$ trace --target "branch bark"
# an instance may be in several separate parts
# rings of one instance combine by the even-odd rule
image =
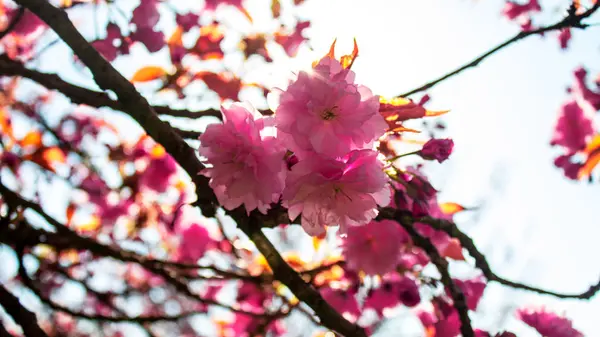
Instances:
[[[449,291],[453,301],[453,304],[459,316],[461,323],[460,329],[462,337],[473,337],[475,336],[468,313],[469,310],[466,301],[466,297],[462,291],[451,278],[448,268],[448,262],[439,253],[433,244],[426,238],[419,235],[413,226],[414,220],[413,216],[403,215],[401,211],[396,211],[393,218],[404,228],[411,237],[414,243],[425,251],[429,257],[431,261],[437,268],[441,275],[441,280],[444,285]]]
[[[35,314],[24,307],[20,302],[18,298],[11,293],[4,287],[0,285],[0,304],[5,310],[14,320],[18,324],[21,326],[25,336],[30,337],[49,337],[40,327],[37,322],[37,318]]]

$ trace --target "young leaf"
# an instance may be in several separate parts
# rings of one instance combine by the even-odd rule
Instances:
[[[131,79],[132,84],[133,83],[146,82],[161,78],[167,74],[167,71],[161,67],[157,66],[147,66],[140,69],[135,73]]]

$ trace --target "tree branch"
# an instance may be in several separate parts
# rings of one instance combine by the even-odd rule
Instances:
[[[578,28],[583,29],[587,27],[582,21],[590,16],[600,8],[600,2],[596,2],[591,8],[580,14],[577,14],[573,11],[569,11],[568,15],[560,21],[552,25],[543,27],[529,31],[522,31],[511,38],[493,48],[466,64],[442,76],[419,87],[399,95],[401,97],[407,97],[419,92],[429,89],[443,81],[452,77],[470,68],[475,67],[490,56],[514,43],[533,35],[536,35],[551,31],[558,30],[565,28]]]
[[[589,299],[595,295],[600,289],[600,281],[585,291],[579,294],[564,294],[538,288],[509,280],[497,275],[491,268],[484,255],[479,251],[474,242],[470,237],[458,229],[458,227],[453,222],[429,217],[425,217],[414,220],[416,221],[430,225],[434,229],[443,231],[452,237],[458,239],[462,247],[466,249],[475,260],[476,267],[480,269],[488,280],[497,282],[504,285],[512,288],[525,290],[566,299],[568,298],[579,299]]]
[[[264,255],[270,266],[276,278],[285,284],[299,299],[307,304],[312,309],[313,309],[323,325],[346,336],[366,337],[367,336],[364,330],[358,326],[349,322],[340,315],[329,303],[325,301],[315,288],[308,284],[289,266],[264,234],[257,219],[251,216],[250,221],[238,223],[238,227],[254,242],[258,250]]]
[[[30,337],[49,337],[40,327],[37,322],[37,318],[35,314],[22,306],[18,298],[1,285],[0,286],[0,304],[5,310],[14,320],[18,324],[21,326],[25,336]]]
[[[158,118],[154,109],[136,90],[134,86],[106,61],[85,39],[72,24],[66,13],[44,0],[16,0],[21,6],[25,7],[42,19],[73,50],[75,54],[90,70],[95,81],[101,89],[114,91],[127,114],[136,120],[153,139],[163,146],[166,150],[190,176],[196,185],[197,203],[206,217],[213,217],[218,203],[206,177],[197,175],[204,167],[197,158],[194,150],[171,128]],[[314,288],[303,282],[299,275],[287,264],[260,230],[259,225],[263,222],[257,222],[259,216],[249,218],[238,210],[238,212],[229,212],[240,226],[248,225],[246,231],[257,246],[269,262],[276,278],[289,287],[296,296],[312,307],[322,320],[324,325],[348,337],[359,337],[366,336],[364,330],[346,320],[327,303]],[[187,285],[172,277],[163,269],[155,270],[184,293],[192,295]],[[280,212],[267,219],[276,224],[284,212]]]
[[[49,74],[26,68],[23,63],[11,59],[5,54],[0,54],[0,75],[11,76],[19,76],[35,82],[45,87],[50,90],[55,90],[61,93],[71,100],[75,104],[81,104],[96,108],[106,107],[119,111],[125,111],[126,107],[119,101],[112,100],[108,95],[102,92],[89,89],[78,86],[65,81],[55,74]],[[190,118],[194,119],[207,116],[211,116],[221,118],[221,114],[219,110],[211,109],[196,111],[192,111],[184,109],[175,109],[165,106],[152,106],[155,112],[160,115]]]
[[[203,214],[209,217],[213,216],[217,201],[212,189],[208,185],[208,178],[197,174],[205,168],[198,159],[194,150],[188,146],[182,138],[171,128],[166,126],[164,122],[158,118],[156,112],[143,96],[137,92],[134,86],[124,77],[91,46],[72,24],[65,11],[55,7],[49,2],[41,0],[16,0],[20,5],[28,9],[39,17],[54,30],[57,34],[74,52],[77,56],[90,70],[96,83],[102,90],[112,90],[117,96],[125,112],[135,120],[143,127],[147,134],[164,147],[167,152],[171,155],[188,174],[196,184],[198,204],[202,209]]]
[[[431,262],[436,266],[441,275],[441,280],[444,285],[450,292],[454,306],[458,313],[461,323],[461,333],[463,337],[474,337],[475,335],[468,314],[468,308],[464,294],[451,278],[448,269],[448,262],[439,253],[433,244],[428,239],[423,237],[417,233],[413,226],[414,220],[411,216],[402,214],[402,212],[398,211],[394,215],[394,219],[407,231],[416,245],[424,250],[430,258]]]

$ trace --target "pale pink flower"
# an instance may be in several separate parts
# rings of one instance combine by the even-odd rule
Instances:
[[[570,101],[562,105],[555,127],[554,134],[551,141],[551,145],[555,146],[558,145],[567,149],[569,154],[572,154],[585,148],[588,138],[594,134],[594,130],[591,116],[575,101]]]
[[[236,102],[228,108],[222,107],[223,118],[224,124],[210,124],[200,138],[201,144],[199,151],[202,156],[206,157],[208,162],[212,166],[200,172],[211,179],[209,183],[214,191],[221,205],[228,210],[232,210],[244,204],[248,213],[256,209],[265,214],[272,203],[278,202],[279,198],[284,186],[285,176],[287,170],[284,158],[285,151],[279,144],[276,138],[267,134],[272,129],[265,124],[273,121],[269,118],[261,118],[259,113],[253,108]]]
[[[539,309],[521,309],[517,311],[517,317],[523,322],[537,330],[543,337],[583,337],[583,334],[579,331],[573,328],[572,323],[568,318],[562,317],[554,313],[546,311],[543,307]]]
[[[306,232],[310,235],[316,236],[325,232],[325,226],[340,226],[340,233],[345,233],[349,226],[364,225],[377,216],[377,205],[386,206],[390,202],[391,192],[387,177],[382,170],[382,164],[377,158],[377,152],[370,150],[354,150],[340,160],[335,160],[327,158],[314,158],[310,160],[302,160],[293,166],[286,181],[286,187],[283,193],[283,205],[288,208],[289,218],[293,220],[302,213],[301,223]]]
[[[400,252],[403,245],[409,241],[409,237],[397,222],[390,220],[374,221],[374,220],[363,226],[352,226],[348,228],[347,235],[342,244],[343,252],[348,268],[357,271],[363,271],[367,274],[375,275],[376,274],[382,275],[393,270],[398,265]]]
[[[208,230],[203,226],[194,223],[182,230],[180,234],[181,240],[178,249],[178,261],[195,262],[202,257],[209,248],[214,244],[214,240],[210,236]]]
[[[384,134],[387,124],[379,112],[379,99],[365,86],[354,84],[355,73],[348,69],[343,69],[340,63],[336,60],[326,57],[310,72],[300,72],[296,80],[291,83],[285,91],[275,89],[272,93],[272,100],[279,99],[275,117],[278,130],[286,135],[284,145],[298,154],[302,152],[313,152],[333,157],[342,157],[351,150],[363,148]]]

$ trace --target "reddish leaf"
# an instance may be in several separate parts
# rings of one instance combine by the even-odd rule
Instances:
[[[60,148],[56,147],[44,147],[37,150],[32,154],[24,157],[25,160],[29,160],[50,171],[55,172],[55,168],[56,164],[61,164],[66,162],[66,156]]]
[[[228,73],[219,73],[219,74],[208,72],[200,72],[194,76],[195,79],[199,79],[205,82],[205,83],[209,89],[214,91],[220,96],[222,100],[227,99],[238,100],[238,96],[240,89],[241,91],[242,84],[241,80],[237,78],[232,74]]]
[[[463,206],[457,203],[452,202],[448,202],[446,203],[442,203],[438,205],[440,209],[444,214],[451,215],[455,214],[462,211],[466,210],[467,209]]]
[[[341,57],[340,62],[343,68],[346,69],[350,69],[352,66],[359,52],[357,42],[355,38],[354,40],[354,45],[352,53],[349,55],[345,55]]]
[[[446,247],[443,253],[442,254],[443,257],[445,257],[460,261],[464,261],[465,260],[460,243],[457,238],[452,238]]]
[[[67,225],[71,224],[72,220],[73,217],[76,210],[76,205],[72,203],[70,203],[67,208],[66,211],[66,213]]]
[[[579,170],[578,174],[578,178],[580,179],[584,178],[589,177],[594,169],[600,162],[600,148],[597,148],[597,149],[590,153],[583,165]]]
[[[275,18],[279,18],[281,13],[281,5],[279,0],[272,0],[271,7],[271,11],[274,19]]]
[[[218,24],[212,24],[210,25],[201,27],[200,31],[200,35],[192,51],[194,53],[204,60],[211,59],[222,59],[224,54],[220,46],[221,41],[225,38]]]
[[[40,132],[36,131],[32,131],[28,133],[27,133],[19,142],[22,147],[29,147],[27,146],[36,147],[40,147],[42,144],[42,136]]]
[[[132,83],[142,82],[146,82],[150,81],[164,77],[167,73],[167,71],[161,67],[157,66],[147,66],[140,69],[135,73],[131,79]]]

